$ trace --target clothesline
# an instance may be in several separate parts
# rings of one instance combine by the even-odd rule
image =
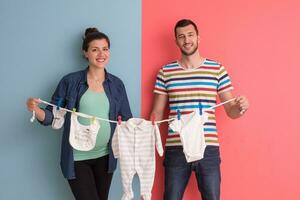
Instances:
[[[103,118],[97,117],[82,113],[78,112],[74,111],[76,110],[71,110],[64,108],[59,107],[59,108],[60,109],[69,112],[73,113],[74,112],[79,116],[91,119],[96,119],[108,122],[114,123],[118,123],[118,121],[111,120]],[[235,98],[233,98],[231,99],[221,103],[214,106],[212,106],[203,110],[205,112],[209,110],[213,110],[215,108],[228,103],[235,100]],[[158,121],[154,121],[154,123],[158,124],[160,123],[167,122],[177,119],[175,118],[168,118],[170,119],[166,119]],[[43,100],[39,99],[39,102],[53,107],[58,107],[58,106],[55,105]],[[35,111],[33,111],[32,116],[30,120],[32,122],[34,122],[35,118]]]

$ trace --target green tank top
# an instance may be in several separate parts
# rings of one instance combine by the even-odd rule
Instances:
[[[96,92],[88,89],[83,95],[80,100],[79,108],[80,108],[79,112],[83,113],[97,117],[108,119],[109,117],[109,102],[105,92]],[[103,121],[99,121],[100,125],[100,129],[99,129],[96,141],[96,145],[92,150],[88,151],[80,151],[73,149],[74,160],[77,161],[82,160],[93,159],[101,157],[109,154],[108,143],[110,138],[111,132],[111,128],[109,122]],[[78,117],[78,121],[85,126],[90,124],[90,120],[82,117]]]

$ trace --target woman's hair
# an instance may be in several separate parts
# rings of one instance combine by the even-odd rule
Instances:
[[[108,44],[108,48],[110,48],[110,41],[107,35],[101,32],[99,32],[97,28],[93,27],[89,28],[88,27],[85,31],[85,35],[83,39],[82,50],[87,51],[89,46],[89,43],[93,41],[93,40],[97,40],[104,39],[106,40]]]

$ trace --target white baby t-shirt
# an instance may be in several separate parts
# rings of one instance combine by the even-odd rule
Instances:
[[[205,111],[201,116],[200,114],[198,109],[193,112],[189,114],[183,115],[182,114],[180,120],[176,119],[172,121],[169,125],[172,130],[179,133],[182,145],[183,145],[183,149],[187,162],[191,162],[199,160],[203,158],[206,145],[204,135],[204,130],[203,126],[208,117],[207,113]]]

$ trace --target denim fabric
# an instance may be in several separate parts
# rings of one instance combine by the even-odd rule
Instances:
[[[85,93],[88,88],[87,80],[87,76],[88,68],[84,70],[80,71],[69,74],[63,77],[59,83],[52,97],[51,102],[56,105],[60,102],[60,106],[71,110],[76,107],[76,111],[80,111],[79,104],[81,96]],[[103,83],[104,90],[108,98],[109,102],[109,120],[117,120],[117,116],[121,116],[124,121],[132,117],[132,115],[129,104],[124,84],[119,78],[105,71],[105,80]],[[68,179],[74,179],[75,177],[74,167],[73,148],[70,146],[69,141],[70,121],[71,113],[67,113],[65,117],[64,129],[63,132],[61,150],[61,168],[64,176]],[[114,171],[116,167],[117,160],[114,158],[111,146],[111,139],[115,130],[116,124],[110,122],[111,128],[111,134],[109,144],[109,151],[108,172],[110,173]],[[45,110],[45,117],[44,121],[39,123],[45,125],[51,125],[53,119],[52,108],[51,106],[47,106]]]
[[[204,158],[198,161],[187,163],[182,147],[172,147],[168,147],[166,148],[164,164],[165,170],[165,183],[164,200],[181,200],[190,177],[194,170],[197,179],[198,189],[201,193],[202,200],[220,200],[220,184],[221,180],[220,167],[221,160],[220,159],[219,147],[215,146],[207,146],[204,154]]]

